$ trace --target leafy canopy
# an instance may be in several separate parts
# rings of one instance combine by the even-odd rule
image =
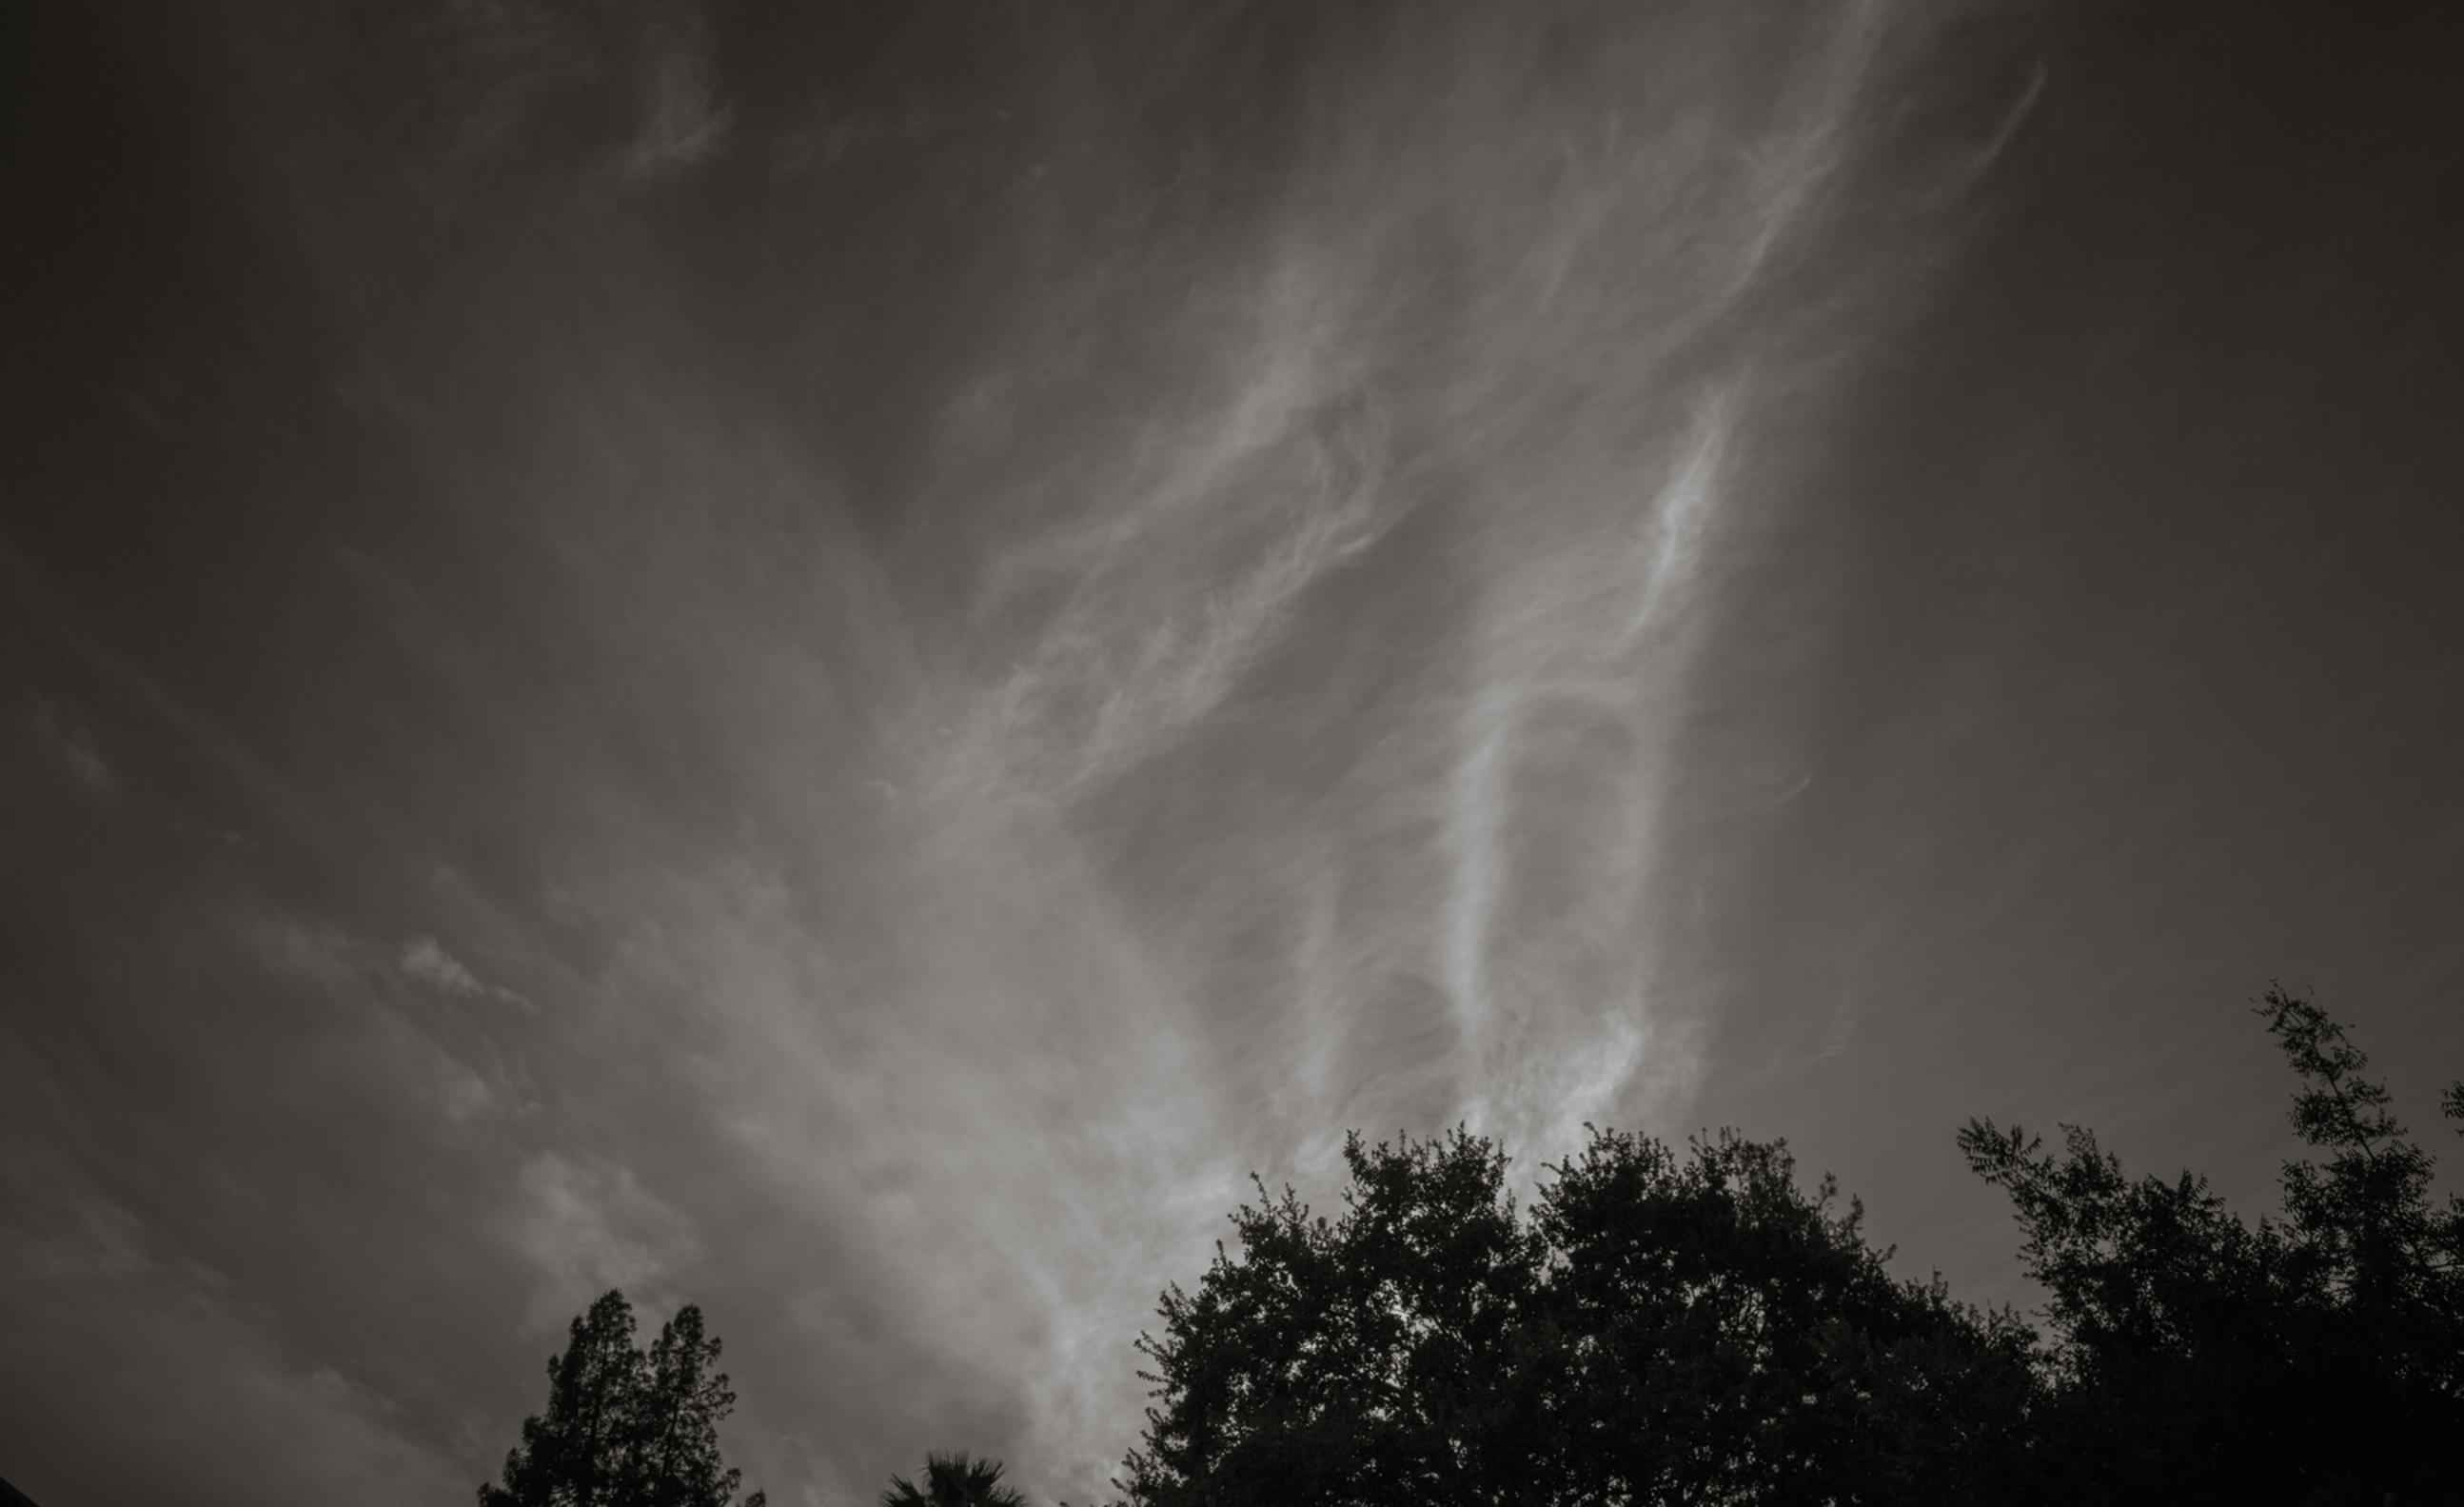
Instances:
[[[1677,1151],[1649,1139],[1600,1131],[1554,1174],[1527,1219],[1505,1187],[1507,1158],[1488,1141],[1459,1129],[1438,1141],[1346,1142],[1351,1182],[1339,1218],[1314,1217],[1288,1187],[1233,1214],[1238,1252],[1222,1247],[1196,1291],[1164,1294],[1161,1334],[1141,1339],[1157,1402],[1121,1484],[1135,1505],[1585,1503],[1625,1500],[1872,1500],[1955,1492],[2002,1449],[2030,1383],[2024,1327],[1950,1302],[1939,1286],[1894,1280],[1861,1236],[1857,1208],[1835,1213],[1830,1181],[1807,1194],[1784,1147],[1724,1134]]]
[[[1678,1147],[1598,1129],[1518,1212],[1498,1147],[1459,1128],[1440,1141],[1345,1144],[1350,1185],[1331,1218],[1261,1184],[1194,1291],[1166,1290],[1159,1332],[1140,1337],[1155,1402],[1118,1484],[1133,1507],[1350,1507],[1370,1504],[1855,1503],[2464,1503],[2464,1199],[2431,1200],[2434,1159],[2408,1134],[2343,1027],[2306,997],[2273,988],[2255,1008],[2299,1080],[2290,1123],[2313,1155],[2284,1164],[2282,1214],[2246,1223],[2197,1174],[2132,1179],[2085,1128],[2064,1125],[2058,1152],[2021,1129],[1974,1120],[1957,1138],[1973,1170],[2012,1198],[2048,1332],[1952,1301],[1941,1283],[1896,1279],[1830,1179],[1803,1187],[1785,1146],[1726,1132]],[[2443,1113],[2464,1122],[2462,1081],[2446,1091]]]
[[[2289,1119],[2297,1134],[2325,1161],[2288,1160],[2281,1174],[2283,1216],[2246,1225],[2197,1174],[2132,1180],[2086,1129],[2065,1124],[2058,1155],[2021,1129],[1974,1120],[1958,1139],[1973,1169],[2010,1194],[2024,1236],[2026,1272],[2045,1289],[2054,1342],[2046,1361],[2047,1396],[2035,1424],[2040,1498],[2066,1502],[2174,1501],[2452,1502],[2464,1499],[2464,1476],[2449,1451],[2464,1434],[2464,1201],[2431,1202],[2434,1160],[2393,1116],[2385,1082],[2363,1075],[2368,1061],[2338,1023],[2309,998],[2274,987],[2255,1007],[2299,1081]],[[2464,1121],[2464,1082],[2444,1099],[2447,1117]]]

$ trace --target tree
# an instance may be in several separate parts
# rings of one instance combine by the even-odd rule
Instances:
[[[2085,1129],[2065,1124],[2060,1156],[2019,1128],[1974,1120],[1958,1139],[1975,1171],[2010,1193],[2024,1234],[2024,1268],[2045,1290],[2056,1344],[2048,1360],[2049,1398],[2038,1421],[2035,1481],[2043,1500],[2377,1503],[2464,1501],[2464,1478],[2448,1452],[2464,1432],[2464,1203],[2433,1208],[2428,1193],[2435,1161],[2392,1116],[2384,1082],[2362,1076],[2368,1060],[2314,1001],[2273,988],[2255,1006],[2301,1083],[2290,1116],[2296,1132],[2327,1162],[2288,1161],[2281,1178],[2285,1216],[2245,1225],[2197,1175],[2132,1181]],[[2447,1091],[2444,1113],[2464,1121],[2464,1081]]]
[[[520,1443],[507,1457],[501,1484],[479,1487],[481,1507],[588,1507],[612,1506],[629,1475],[629,1447],[640,1384],[634,1315],[621,1294],[611,1290],[571,1323],[566,1350],[547,1363],[550,1391],[546,1412],[524,1420]]]
[[[2030,1395],[2032,1334],[2010,1314],[1987,1315],[1950,1300],[1942,1283],[1896,1279],[1862,1235],[1860,1205],[1835,1212],[1836,1182],[1826,1175],[1808,1195],[1783,1142],[1755,1142],[1731,1132],[1691,1141],[1685,1156],[1648,1139],[1595,1130],[1591,1145],[1561,1167],[1539,1202],[1539,1229],[1555,1256],[1547,1287],[1548,1311],[1577,1364],[1556,1389],[1564,1443],[1559,1499],[1784,1503],[1991,1500],[2018,1458]]]
[[[1648,1139],[1596,1131],[1581,1155],[1557,1167],[1528,1221],[1506,1191],[1504,1153],[1460,1128],[1442,1141],[1345,1145],[1351,1179],[1341,1218],[1313,1217],[1289,1189],[1234,1212],[1239,1254],[1221,1247],[1194,1296],[1175,1286],[1161,1299],[1162,1335],[1141,1337],[1157,1402],[1121,1484],[1135,1507],[1412,1503],[1594,1503],[1651,1500],[1761,1502],[1960,1499],[2014,1459],[2032,1379],[2024,1326],[1950,1303],[1939,1286],[1893,1280],[1859,1233],[1858,1210],[1833,1215],[1831,1184],[1807,1196],[1783,1147],[1723,1134],[1679,1155]]]
[[[731,1507],[741,1479],[741,1472],[724,1465],[716,1435],[717,1425],[732,1411],[736,1399],[726,1375],[714,1369],[722,1350],[718,1339],[705,1336],[701,1311],[688,1303],[664,1327],[649,1352],[637,1428],[637,1466],[641,1482],[640,1507]],[[763,1507],[765,1496],[757,1491],[745,1507]]]
[[[920,1486],[903,1476],[892,1474],[891,1487],[881,1496],[882,1507],[1025,1507],[1026,1499],[1021,1492],[1001,1482],[1005,1468],[1000,1461],[973,1458],[965,1452],[946,1454],[930,1452]]]
[[[706,1336],[699,1308],[688,1304],[667,1322],[647,1354],[635,1344],[635,1315],[620,1292],[610,1290],[572,1323],[564,1354],[549,1360],[550,1396],[545,1413],[524,1420],[520,1443],[508,1455],[500,1483],[478,1488],[480,1507],[733,1507],[741,1472],[723,1466],[715,1430],[736,1401],[725,1375],[715,1370],[721,1341]],[[763,1507],[764,1494],[756,1492],[741,1507]]]
[[[1351,1507],[1355,1504],[1855,1503],[1859,1502],[2464,1504],[2464,1197],[2432,1202],[2433,1157],[2410,1140],[2344,1029],[2307,998],[2273,988],[2255,1007],[2299,1081],[2290,1119],[2314,1157],[2284,1163],[2282,1215],[2245,1223],[2200,1176],[2132,1179],[2085,1129],[2065,1125],[2058,1154],[2023,1130],[1974,1120],[1957,1138],[1973,1169],[2010,1194],[2024,1233],[2023,1267],[2045,1289],[2049,1344],[2014,1316],[1953,1303],[1943,1285],[1895,1279],[1828,1177],[1807,1191],[1785,1147],[1723,1132],[1677,1148],[1597,1129],[1518,1215],[1498,1147],[1461,1129],[1437,1141],[1345,1142],[1350,1181],[1337,1217],[1314,1216],[1290,1188],[1242,1207],[1195,1292],[1165,1291],[1159,1332],[1140,1337],[1155,1402],[1119,1484],[1133,1507]],[[2445,1091],[2441,1112],[2464,1125],[2464,1080]]]
[[[1344,1152],[1353,1177],[1342,1220],[1314,1219],[1290,1188],[1232,1214],[1241,1248],[1237,1258],[1221,1246],[1195,1296],[1175,1286],[1162,1296],[1163,1338],[1140,1337],[1161,1407],[1149,1409],[1144,1449],[1129,1455],[1125,1487],[1138,1505],[1475,1500],[1507,1460],[1505,1423],[1525,1412],[1532,1365],[1514,1363],[1518,1346],[1529,1346],[1542,1252],[1502,1190],[1506,1159],[1486,1141],[1458,1132],[1444,1141],[1369,1146],[1350,1136]]]

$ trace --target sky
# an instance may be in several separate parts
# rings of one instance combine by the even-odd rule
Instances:
[[[2026,1302],[2009,1214],[1951,1143],[1969,1116],[2091,1124],[2137,1168],[2198,1167],[2255,1213],[2290,1150],[2285,1077],[2244,1002],[2279,978],[2350,1020],[2418,1125],[2464,1061],[2464,37],[2427,8],[1954,4],[808,6],[746,0],[368,0],[368,4],[11,7],[0,51],[0,1473],[47,1505],[461,1502],[502,1461],[570,1317],[611,1285],[657,1317],[701,1303],[741,1396],[728,1452],[781,1507],[863,1502],[933,1448],[996,1454],[1037,1500],[1089,1498],[1136,1438],[1138,1335],[1165,1283],[1198,1278],[1252,1173],[1331,1199],[1344,1132],[1494,1135],[1527,1193],[1584,1125],[1779,1136],[1865,1201],[1869,1233],[1971,1299]]]

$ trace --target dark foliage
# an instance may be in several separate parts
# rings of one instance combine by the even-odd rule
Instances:
[[[998,1461],[971,1457],[966,1452],[951,1454],[929,1452],[920,1484],[899,1475],[892,1475],[891,1487],[881,1496],[881,1507],[1025,1507],[1026,1497],[1017,1490],[1001,1482],[1005,1468]]]
[[[1534,1322],[1543,1252],[1536,1236],[1518,1222],[1503,1188],[1504,1159],[1486,1142],[1459,1134],[1444,1141],[1368,1148],[1354,1136],[1346,1147],[1354,1181],[1343,1220],[1313,1219],[1290,1189],[1234,1214],[1242,1254],[1220,1253],[1194,1296],[1175,1287],[1163,1296],[1164,1338],[1142,1340],[1164,1407],[1152,1411],[1146,1450],[1130,1457],[1128,1488],[1135,1502],[1484,1501],[1516,1478],[1512,1452],[1546,1448],[1531,1380],[1556,1348]]]
[[[1811,1197],[1800,1188],[1785,1146],[1726,1135],[1693,1143],[1684,1158],[1650,1140],[1596,1133],[1589,1149],[1560,1168],[1542,1199],[1538,1226],[1555,1255],[1545,1307],[1578,1364],[1556,1387],[1566,1441],[1551,1501],[1643,1500],[1798,1503],[1967,1499],[1982,1495],[2014,1458],[2030,1387],[2029,1331],[2008,1315],[1984,1315],[1949,1300],[1941,1284],[1895,1280],[1861,1234],[1859,1206],[1835,1214],[1836,1187],[1827,1176]]]
[[[2342,1027],[2307,998],[2271,989],[2256,1008],[2299,1081],[2290,1121],[2315,1157],[2284,1164],[2281,1215],[2244,1222],[2196,1174],[2131,1179],[2087,1130],[2064,1124],[2058,1153],[2020,1128],[1972,1120],[1957,1139],[1973,1170],[2012,1197],[2048,1332],[1950,1300],[1942,1283],[1897,1279],[1828,1177],[1806,1189],[1785,1147],[1723,1132],[1684,1146],[1597,1129],[1519,1211],[1499,1147],[1460,1128],[1438,1141],[1346,1141],[1350,1184],[1332,1218],[1260,1185],[1195,1291],[1166,1290],[1159,1334],[1140,1337],[1155,1401],[1118,1485],[1130,1507],[1629,1507],[1633,1504],[2227,1503],[2464,1505],[2464,1199],[2431,1200],[2434,1158],[2410,1139]],[[739,1475],[721,1462],[715,1429],[735,1402],[696,1309],[684,1308],[645,1352],[625,1299],[611,1292],[574,1322],[567,1350],[549,1363],[551,1394],[481,1507],[731,1507]],[[893,1475],[882,1507],[1025,1507],[998,1462],[934,1453],[918,1480]],[[2464,1080],[2445,1091],[2441,1112],[2464,1125]]]
[[[688,1304],[668,1322],[646,1353],[636,1345],[634,1314],[621,1294],[610,1290],[572,1323],[566,1351],[549,1361],[550,1394],[547,1410],[523,1422],[520,1444],[509,1453],[500,1484],[483,1484],[477,1492],[481,1507],[734,1507],[741,1473],[723,1465],[715,1429],[735,1405],[726,1375],[714,1370],[721,1341],[706,1336],[698,1308]],[[741,1507],[763,1507],[764,1496],[757,1491]]]
[[[2282,1216],[2245,1224],[2196,1175],[2131,1180],[2086,1130],[2065,1125],[2058,1155],[2024,1132],[1973,1121],[1958,1139],[1973,1168],[2013,1198],[2028,1273],[2046,1290],[2047,1343],[2015,1318],[1953,1303],[1940,1284],[1896,1280],[1827,1178],[1808,1193],[1783,1146],[1723,1133],[1684,1148],[1604,1131],[1553,1173],[1528,1217],[1516,1213],[1499,1149],[1460,1130],[1436,1142],[1346,1143],[1352,1184],[1338,1218],[1313,1216],[1288,1188],[1234,1213],[1235,1234],[1194,1291],[1164,1294],[1161,1333],[1141,1338],[1156,1400],[1119,1484],[1133,1507],[1331,1507],[1391,1502],[1485,1504],[2001,1502],[2460,1503],[2464,1491],[2464,1201],[2431,1202],[2432,1156],[2410,1141],[2342,1028],[2309,1000],[2275,990],[2257,1008],[2300,1081],[2291,1122],[2321,1159],[2285,1165]],[[2464,1081],[2442,1107],[2464,1122]]]
[[[1859,1232],[1857,1211],[1833,1214],[1831,1186],[1806,1195],[1783,1148],[1723,1135],[1678,1154],[1653,1141],[1603,1132],[1560,1168],[1528,1221],[1504,1190],[1506,1160],[1487,1141],[1458,1131],[1441,1141],[1346,1146],[1353,1180],[1340,1219],[1313,1218],[1289,1190],[1235,1213],[1240,1253],[1222,1250],[1196,1293],[1167,1292],[1162,1337],[1143,1340],[1159,1403],[1122,1484],[1134,1504],[1602,1503],[1628,1500],[1798,1502],[1942,1499],[1974,1489],[2014,1451],[2030,1381],[2025,1329],[1949,1302],[1938,1287],[1893,1280]]]
[[[1959,1138],[1972,1167],[2010,1193],[2024,1232],[2026,1269],[2046,1290],[2053,1336],[2033,1479],[2038,1499],[2065,1502],[2464,1502],[2464,1206],[2430,1202],[2433,1160],[2391,1115],[2384,1083],[2362,1076],[2367,1059],[2317,1004],[2275,989],[2256,1007],[2300,1081],[2291,1116],[2295,1130],[2327,1160],[2288,1162],[2282,1175],[2284,1216],[2247,1226],[2196,1175],[2131,1180],[2085,1129],[2065,1125],[2059,1156],[2021,1130],[1975,1121]],[[2464,1082],[2447,1091],[2446,1115],[2464,1121]]]

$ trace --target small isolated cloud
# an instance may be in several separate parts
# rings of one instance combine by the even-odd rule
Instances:
[[[412,938],[400,956],[399,966],[406,975],[449,995],[465,998],[486,997],[529,1008],[531,1002],[517,991],[483,982],[430,936],[424,935]]]
[[[113,771],[100,757],[93,735],[88,728],[64,719],[55,706],[45,703],[40,706],[33,720],[38,735],[79,786],[95,796],[107,798],[118,794],[119,783]]]
[[[507,1098],[498,1088],[468,1064],[438,1048],[431,1056],[434,1101],[449,1121],[455,1125],[465,1125],[484,1117],[504,1112]]]
[[[466,966],[444,950],[434,938],[421,935],[407,944],[399,964],[406,974],[448,993],[462,996],[475,996],[483,992],[484,986]]]
[[[537,1112],[539,1106],[521,1073],[510,1066],[481,1022],[403,1008],[398,990],[387,986],[385,953],[331,923],[261,900],[234,902],[223,924],[237,953],[275,978],[309,986],[336,1008],[334,1041],[378,1081],[407,1092],[456,1127],[497,1117],[520,1118]],[[396,961],[402,974],[451,998],[489,998],[534,1008],[523,995],[480,980],[429,937],[414,938]]]
[[[733,110],[719,100],[707,41],[696,27],[661,48],[649,59],[640,84],[644,118],[637,133],[619,154],[618,175],[628,185],[647,186],[666,181],[716,155],[723,147],[733,122]]]
[[[268,972],[279,978],[298,980],[332,989],[345,988],[359,979],[359,948],[345,933],[331,924],[265,902],[240,902],[231,912],[230,934],[241,952]]]

